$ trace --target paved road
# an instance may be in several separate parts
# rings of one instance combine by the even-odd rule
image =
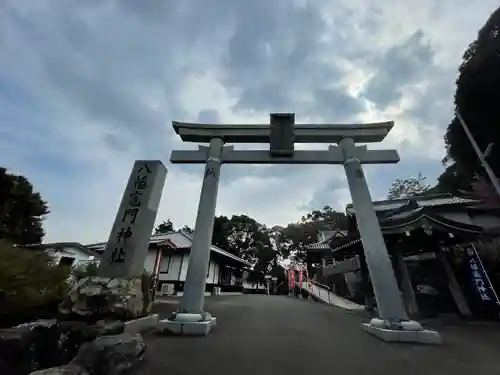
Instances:
[[[384,343],[362,331],[360,325],[363,318],[338,308],[282,296],[245,295],[241,296],[207,298],[207,308],[218,320],[218,326],[208,337],[179,337],[151,334],[145,336],[148,346],[144,373],[151,375],[183,375],[208,374],[221,375],[342,374],[360,375],[364,374],[447,375],[462,375],[500,374],[499,328],[445,326],[440,328],[447,343],[441,347]],[[176,306],[170,302],[156,305],[157,312],[164,315],[175,310]]]

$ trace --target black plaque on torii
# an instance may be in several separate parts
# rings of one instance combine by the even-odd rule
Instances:
[[[269,139],[271,156],[279,157],[292,156],[294,152],[294,137],[295,113],[272,113],[270,116],[270,135]]]

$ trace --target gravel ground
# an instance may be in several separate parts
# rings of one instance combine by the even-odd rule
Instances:
[[[190,375],[203,373],[220,375],[273,374],[357,374],[454,375],[465,375],[500,374],[500,325],[438,325],[446,344],[440,347],[409,344],[387,344],[361,330],[360,324],[365,318],[334,307],[284,296],[244,295],[206,298],[206,309],[217,318],[217,327],[206,337],[177,337],[151,333],[144,336],[148,345],[143,373],[153,375]],[[178,300],[169,299],[155,305],[155,310],[163,317],[176,310]]]

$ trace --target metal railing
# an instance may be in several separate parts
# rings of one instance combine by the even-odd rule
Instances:
[[[308,287],[307,288],[309,294],[313,294],[317,296],[317,297],[326,301],[328,301],[328,304],[331,304],[330,289],[331,288],[327,285],[323,284],[310,280],[311,287],[309,287],[309,283],[305,282]],[[314,286],[318,286],[315,290]],[[322,292],[323,289],[323,294]]]

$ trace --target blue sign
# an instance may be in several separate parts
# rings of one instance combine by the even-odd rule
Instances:
[[[493,304],[500,305],[500,302],[496,293],[484,268],[480,258],[474,246],[472,244],[465,247],[466,259],[468,263],[467,270],[468,268],[471,284],[479,300],[483,302],[486,305],[491,305]]]

